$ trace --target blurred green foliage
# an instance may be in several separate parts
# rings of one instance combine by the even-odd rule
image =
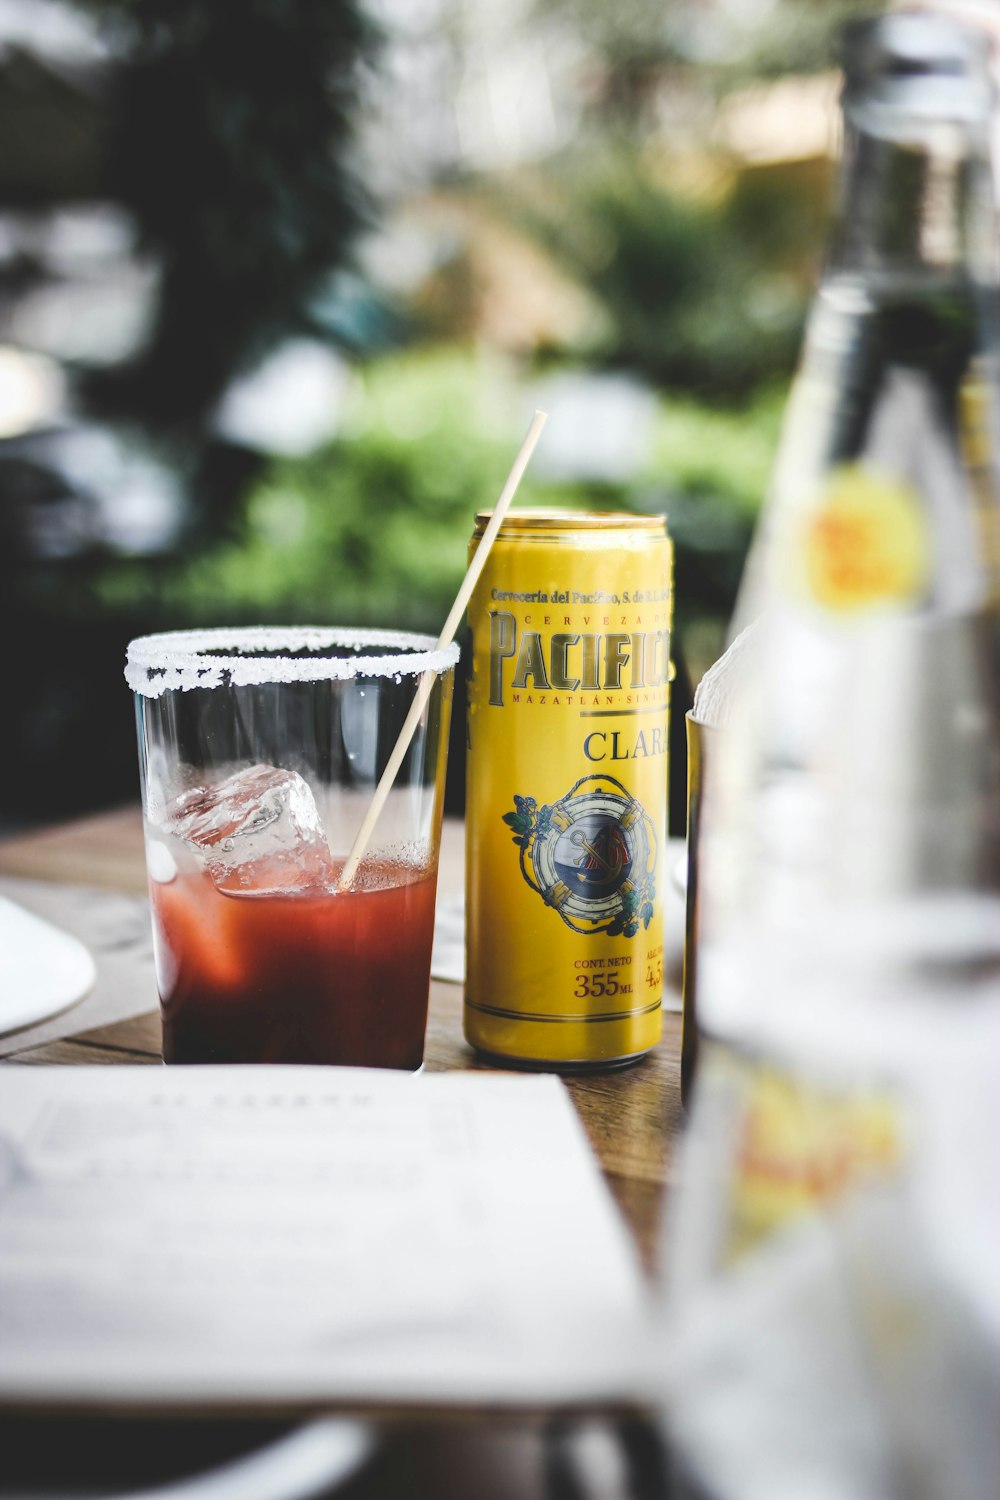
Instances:
[[[392,308],[350,255],[358,229],[374,217],[351,139],[380,57],[379,20],[390,12],[361,0],[75,0],[112,38],[111,60],[93,102],[100,125],[99,183],[77,182],[68,198],[93,195],[121,206],[163,281],[147,347],[125,365],[71,371],[74,408],[87,420],[140,428],[180,474],[190,513],[185,545],[171,557],[112,557],[102,542],[67,560],[0,558],[0,610],[11,638],[25,639],[11,687],[16,708],[0,776],[15,801],[49,815],[122,798],[134,775],[127,701],[117,670],[126,637],[147,629],[265,620],[380,623],[437,630],[462,574],[474,512],[493,503],[526,420],[528,402],[517,371],[450,345],[375,355],[428,319],[405,288]],[[445,309],[438,326],[530,355],[536,365],[611,366],[639,376],[660,393],[653,440],[628,484],[547,485],[530,472],[521,502],[667,513],[676,545],[677,620],[683,639],[705,626],[704,666],[730,612],[755,513],[763,495],[825,219],[830,172],[819,162],[739,169],[712,135],[716,104],[727,87],[792,69],[830,66],[834,23],[865,0],[778,0],[764,7],[681,0],[538,0],[525,11],[530,44],[569,59],[579,87],[580,116],[572,147],[509,173],[449,174],[413,184],[417,221],[436,195],[468,205],[439,237],[467,250],[461,230],[485,202],[480,239],[494,237],[493,268],[520,232],[550,253],[548,287],[573,293],[544,319],[529,313],[513,332],[532,258],[514,259],[493,284],[475,256],[436,261]],[[303,460],[274,460],[219,439],[211,417],[233,377],[287,338],[305,334],[349,349],[359,359],[358,388],[337,442]],[[467,2],[429,18],[435,41],[477,72],[480,29]]]
[[[602,116],[610,112],[625,120],[640,121],[651,113],[665,76],[682,76],[684,67],[698,66],[704,80],[719,86],[748,79],[817,71],[836,67],[840,54],[840,31],[845,21],[878,11],[878,0],[772,0],[768,3],[732,3],[715,5],[709,0],[619,0],[612,6],[605,0],[535,0],[534,12],[544,22],[551,18],[570,24],[600,65],[594,85]]]
[[[543,188],[507,183],[504,190],[524,228],[547,246],[562,268],[595,298],[602,312],[602,330],[588,355],[605,363],[638,371],[656,385],[726,399],[745,399],[763,383],[787,377],[794,365],[827,218],[831,174],[822,162],[743,170],[697,194],[675,191],[632,150],[618,147],[564,159]]]
[[[885,7],[874,0],[776,0],[766,17],[765,23],[751,29],[743,53],[729,62],[727,71],[731,77],[761,78],[786,76],[791,73],[808,73],[837,67],[841,61],[843,27],[849,22],[876,14]]]
[[[296,328],[339,337],[322,313],[336,272],[347,263],[353,235],[370,214],[368,200],[350,156],[354,125],[379,40],[370,9],[356,0],[211,0],[76,0],[95,15],[112,40],[115,64],[103,190],[135,217],[145,249],[163,259],[163,287],[149,345],[128,367],[92,374],[87,391],[96,409],[151,425],[199,424],[236,372]]]
[[[747,405],[733,408],[707,405],[679,397],[662,397],[651,451],[643,471],[643,483],[666,485],[672,494],[686,497],[689,503],[702,498],[721,502],[739,519],[752,521],[761,505],[770,474],[785,398],[783,386],[764,387]]]
[[[396,625],[434,630],[440,626],[464,570],[474,512],[492,505],[509,465],[524,417],[523,394],[506,368],[453,349],[432,348],[381,359],[363,370],[342,438],[307,459],[275,461],[253,485],[224,540],[185,559],[157,563],[120,560],[107,563],[93,584],[102,606],[132,614],[156,601],[157,623],[172,625],[261,619]],[[773,391],[738,410],[708,408],[689,400],[661,398],[652,445],[631,482],[623,485],[548,485],[528,472],[518,503],[666,512],[677,547],[678,617],[726,614],[771,462],[782,399]]]

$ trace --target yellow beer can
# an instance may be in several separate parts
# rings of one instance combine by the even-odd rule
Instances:
[[[465,1037],[484,1053],[540,1067],[597,1068],[629,1063],[655,1046],[661,1032],[664,855],[666,847],[672,553],[663,516],[516,510],[506,517],[468,608],[473,643],[467,730],[467,960]],[[479,514],[469,553],[474,553],[490,515]]]

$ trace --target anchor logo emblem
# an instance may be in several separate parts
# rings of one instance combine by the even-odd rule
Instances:
[[[617,818],[602,812],[587,812],[582,814],[556,843],[553,853],[554,865],[569,886],[583,894],[605,894],[616,889],[629,872],[632,862],[632,854]]]
[[[629,856],[627,848],[619,832],[614,827],[606,826],[600,830],[593,843],[581,829],[575,829],[571,837],[571,843],[586,850],[587,859],[577,862],[582,879],[592,879],[599,882],[616,879]]]
[[[584,777],[558,802],[540,807],[533,797],[514,796],[515,811],[503,815],[521,852],[521,869],[526,882],[577,932],[632,936],[652,919],[655,897],[656,837],[652,822],[642,805],[615,778],[599,775]]]

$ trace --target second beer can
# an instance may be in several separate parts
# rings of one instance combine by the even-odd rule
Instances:
[[[663,516],[516,510],[506,517],[469,606],[472,646],[467,745],[467,963],[465,1034],[483,1052],[537,1066],[595,1068],[631,1062],[654,1046],[661,1033],[664,856],[666,848],[672,556]],[[470,548],[474,552],[490,515],[480,514]]]

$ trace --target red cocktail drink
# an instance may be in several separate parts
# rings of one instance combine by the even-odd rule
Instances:
[[[180,1063],[309,1063],[417,1069],[421,1066],[427,1009],[436,876],[402,865],[383,863],[366,871],[361,889],[298,892],[268,889],[223,893],[205,872],[185,870],[167,883],[151,883],[157,975],[162,1008],[164,1061]]]
[[[304,626],[275,626],[165,633],[130,642],[125,673],[135,697],[155,954],[166,1063],[318,1064],[415,1070],[422,1065],[454,666],[459,648],[405,632]],[[372,800],[390,766],[393,771],[377,804]]]

